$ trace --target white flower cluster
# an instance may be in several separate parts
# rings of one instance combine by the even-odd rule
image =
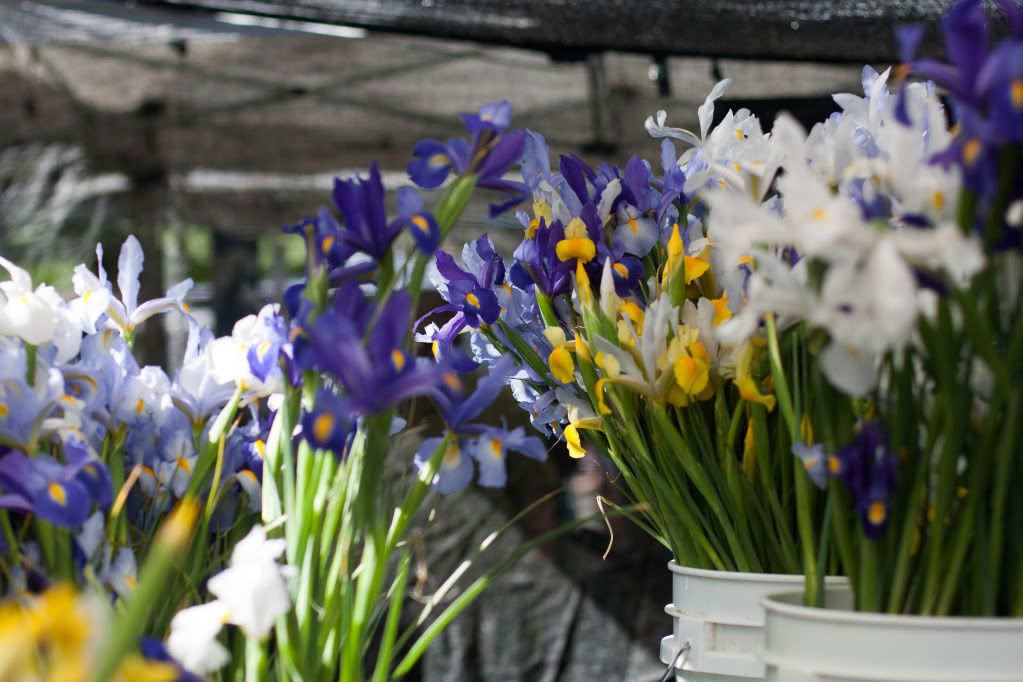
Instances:
[[[217,599],[211,602],[181,610],[173,618],[167,644],[168,652],[186,669],[196,674],[204,675],[220,668],[230,660],[230,654],[217,639],[222,627],[229,623],[240,627],[247,636],[260,640],[268,635],[278,617],[290,610],[291,603],[286,582],[288,567],[278,564],[277,560],[285,549],[285,541],[281,539],[268,540],[263,526],[257,526],[233,548],[230,567],[208,580],[208,589]]]
[[[723,94],[727,80],[717,85],[700,110],[701,135],[665,127],[662,111],[646,125],[653,136],[677,138],[695,146],[679,158],[687,185],[709,209],[708,227],[715,267],[735,316],[716,329],[724,343],[738,343],[754,333],[766,313],[776,314],[782,324],[804,320],[828,333],[831,340],[819,359],[827,376],[839,389],[857,396],[874,386],[878,357],[911,341],[916,317],[932,309],[934,293],[919,285],[920,274],[931,274],[961,284],[985,264],[978,239],[964,234],[955,223],[961,179],[957,168],[932,164],[934,155],[948,147],[952,137],[942,105],[930,84],[911,83],[897,93],[888,91],[889,70],[879,74],[868,66],[863,69],[864,97],[844,93],[833,97],[842,110],[807,132],[789,115],[779,116],[770,135],[763,135],[758,121],[745,110],[729,114],[708,133],[715,98]]]

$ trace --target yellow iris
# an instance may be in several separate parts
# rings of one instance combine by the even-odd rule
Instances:
[[[588,275],[583,265],[584,260],[577,260],[576,273],[576,291],[581,305],[585,308],[593,307],[593,298],[592,289]]]
[[[569,455],[573,458],[582,458],[587,454],[582,444],[578,428],[571,424],[565,427],[564,432],[565,439],[568,449]]]
[[[685,283],[689,284],[696,280],[709,270],[710,266],[709,262],[700,257],[683,256],[683,260],[685,275]]]
[[[605,378],[599,378],[595,385],[595,393],[596,391],[598,405],[597,410],[599,414],[608,415],[613,413],[607,405],[605,399],[604,390],[609,379]]]
[[[776,402],[776,398],[772,395],[766,395],[760,392],[752,377],[747,376],[737,379],[735,383],[739,391],[741,398],[747,401],[763,405],[769,412],[774,409]]]
[[[556,255],[562,261],[575,259],[583,263],[589,262],[596,256],[596,246],[589,236],[585,223],[579,218],[574,218],[565,229],[565,238],[556,244]]]
[[[558,346],[552,351],[548,359],[548,363],[552,373],[559,382],[567,384],[574,381],[574,360],[565,346]]]
[[[664,268],[662,278],[662,287],[666,288],[668,283],[675,272],[682,263],[682,259],[684,254],[684,245],[678,223],[674,223],[672,232],[667,245],[667,259]]]
[[[773,395],[766,395],[761,392],[757,383],[751,375],[751,368],[756,345],[762,347],[764,343],[762,338],[754,338],[743,345],[737,353],[736,360],[736,376],[734,382],[739,391],[741,398],[746,401],[763,405],[769,412],[774,410],[776,399]]]
[[[549,327],[544,330],[544,335],[554,348],[548,358],[548,365],[554,377],[561,383],[571,383],[574,379],[574,361],[569,349],[569,343],[564,330],[559,327]]]
[[[675,360],[673,367],[677,388],[682,391],[682,396],[676,396],[676,400],[683,398],[695,397],[702,400],[710,397],[713,393],[713,385],[710,381],[710,370],[711,360],[702,342],[692,340],[687,345],[684,353]]]
[[[709,374],[707,366],[692,357],[683,355],[677,359],[674,365],[674,372],[677,384],[687,395],[697,395],[706,387],[709,380]]]
[[[723,294],[720,298],[711,300],[714,310],[714,314],[712,326],[716,327],[734,316],[728,306],[729,303],[727,294]]]

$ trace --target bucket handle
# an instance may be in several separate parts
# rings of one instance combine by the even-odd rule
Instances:
[[[673,672],[678,668],[684,667],[686,660],[686,655],[691,649],[691,643],[688,639],[680,648],[659,682],[668,682]]]

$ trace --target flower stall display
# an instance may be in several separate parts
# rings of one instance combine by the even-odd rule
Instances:
[[[698,110],[699,131],[671,127],[663,110],[645,121],[661,152],[653,163],[634,156],[621,167],[562,154],[555,165],[540,133],[510,129],[512,107],[502,100],[463,116],[468,137],[416,144],[407,175],[421,190],[441,190],[432,210],[414,187],[397,190],[397,215],[388,218],[380,172],[335,182],[331,209],[285,229],[306,241],[306,277],[276,305],[238,322],[230,336],[216,339],[188,313],[186,281],[155,301],[137,301],[143,256],[133,237],[121,249],[115,288],[101,265],[76,267],[72,302],[2,258],[11,280],[0,283],[0,558],[6,602],[0,609],[0,677],[83,679],[395,679],[407,675],[432,640],[515,556],[586,519],[536,538],[435,613],[468,564],[442,586],[408,629],[400,624],[413,552],[406,541],[431,494],[505,485],[508,453],[543,461],[553,440],[600,463],[629,503],[600,500],[607,513],[626,515],[673,553],[673,628],[660,653],[679,679],[707,682],[748,679],[1013,679],[1023,663],[1023,568],[1020,425],[1023,421],[1023,286],[1023,5],[999,0],[1009,35],[992,49],[980,0],[961,0],[942,22],[951,65],[915,57],[920,28],[900,28],[903,66],[862,72],[863,94],[834,94],[840,111],[809,130],[782,114],[768,133],[748,110],[729,111],[714,125],[714,111],[731,82],[718,82]],[[477,187],[497,193],[491,217],[517,206],[523,239],[508,260],[483,233],[452,255],[440,247]],[[138,326],[158,314],[183,315],[191,327],[185,357],[173,380],[159,367],[138,367],[131,350]],[[444,428],[424,438],[397,484],[384,471],[414,399],[430,400]],[[535,430],[481,424],[480,415],[507,385]],[[421,286],[428,278],[444,303],[420,315]],[[934,665],[934,646],[970,651],[960,662]],[[405,233],[416,247],[411,258],[398,258],[395,243]]]
[[[586,521],[567,524],[524,545],[460,593],[453,588],[472,563],[471,555],[428,601],[410,628],[401,624],[413,551],[407,540],[433,489],[448,493],[476,480],[480,486],[502,487],[509,452],[545,460],[548,448],[540,436],[478,422],[514,370],[512,361],[497,362],[472,390],[462,378],[478,365],[453,356],[423,357],[416,351],[413,320],[427,264],[478,186],[496,191],[501,203],[518,201],[527,188],[501,178],[522,155],[526,132],[509,129],[511,106],[499,101],[465,117],[469,138],[417,145],[410,173],[430,187],[453,175],[431,212],[413,188],[398,190],[396,217],[387,217],[381,174],[374,165],[367,176],[337,181],[332,195],[337,214],[327,210],[286,229],[307,244],[306,277],[286,292],[285,301],[238,321],[229,337],[216,338],[195,320],[184,301],[190,279],[153,301],[137,300],[144,254],[134,236],[123,243],[115,281],[104,270],[100,246],[95,270],[80,264],[73,275],[75,298],[66,303],[50,285],[34,286],[27,272],[0,258],[11,279],[0,284],[0,564],[5,601],[0,611],[0,678],[29,680],[294,679],[390,680],[407,675],[432,640],[495,576],[528,549]],[[504,279],[497,254],[481,247],[471,275],[453,270],[446,296],[459,298],[450,325],[496,319],[497,304],[488,286]],[[182,364],[172,379],[159,366],[138,367],[131,350],[139,326],[163,313],[184,316],[190,329]],[[385,475],[385,461],[395,458],[411,399],[430,399],[447,425],[443,433],[425,438],[399,482]],[[401,234],[410,234],[417,250],[398,268],[395,242]]]
[[[761,677],[765,670],[749,658],[760,642],[718,627],[731,622],[747,633],[765,621],[748,589],[745,611],[730,608],[731,583],[748,574],[801,574],[806,605],[823,606],[826,574],[848,575],[857,610],[926,615],[1020,616],[1018,514],[1009,491],[1018,474],[1018,401],[1012,397],[1022,334],[1019,297],[1020,159],[1023,101],[1020,43],[1023,9],[1008,0],[1001,2],[1011,36],[989,53],[984,10],[978,1],[957,4],[943,23],[953,66],[913,58],[920,29],[900,29],[905,65],[895,73],[863,69],[863,95],[834,95],[841,111],[807,132],[789,116],[779,117],[769,135],[748,111],[729,112],[713,127],[713,110],[730,83],[718,83],[699,110],[700,132],[670,127],[664,111],[646,120],[649,134],[663,139],[659,164],[633,158],[622,168],[562,155],[555,172],[542,136],[530,132],[522,165],[524,182],[533,190],[533,211],[518,213],[525,234],[504,281],[475,275],[501,309],[495,320],[465,318],[430,333],[441,354],[454,352],[457,334],[469,327],[474,359],[487,365],[512,354],[519,366],[511,387],[537,427],[565,441],[571,455],[601,457],[615,482],[644,509],[634,519],[671,549],[676,559],[675,632],[662,651],[665,661],[682,660],[680,678],[701,680]],[[478,268],[485,239],[466,246],[461,269],[449,256],[439,256],[435,276],[442,287]],[[716,604],[723,613],[688,623],[682,598],[704,615]],[[954,127],[938,94],[938,85],[952,96]],[[758,595],[779,590],[766,581]],[[914,73],[932,80],[908,83]]]
[[[838,240],[814,255],[808,267],[819,274],[798,289],[813,305],[795,315],[849,358],[818,395],[823,451],[834,453],[835,463],[819,481],[841,500],[830,527],[852,585],[852,593],[828,593],[825,605],[858,609],[857,614],[805,608],[793,594],[766,600],[768,679],[816,679],[997,680],[1018,678],[1023,662],[1023,552],[1019,532],[1023,508],[1011,491],[1023,472],[1019,434],[1023,312],[1020,296],[1020,229],[1023,224],[1023,7],[1012,1],[999,2],[1009,34],[992,49],[983,4],[966,0],[952,7],[942,24],[950,64],[914,57],[922,29],[908,26],[899,33],[906,70],[932,80],[926,85],[901,83],[877,109],[891,112],[883,127],[864,119],[855,133],[871,146],[843,162],[836,197],[855,197],[854,183],[874,187],[867,200],[878,203],[864,224],[843,223],[833,234]],[[797,163],[816,158],[811,139],[791,131]],[[957,124],[949,132],[933,84],[948,92]],[[833,416],[850,400],[864,407],[855,423],[844,424]],[[795,230],[774,244],[796,246],[809,234]],[[808,182],[826,180],[818,164],[811,162]],[[819,641],[799,646],[796,639],[812,629]],[[932,654],[941,649],[960,652],[937,662]],[[875,110],[873,93],[865,108],[846,100],[861,111]],[[752,224],[761,221],[748,213],[739,220]],[[838,314],[817,317],[830,304]],[[867,657],[848,653],[857,648],[871,652]]]

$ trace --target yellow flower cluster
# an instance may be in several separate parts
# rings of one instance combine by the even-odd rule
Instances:
[[[0,604],[0,680],[16,680],[20,682],[86,682],[92,678],[98,655],[106,639],[110,610],[100,595],[78,595],[71,586],[58,584],[39,596],[28,596]],[[170,682],[179,676],[175,666],[162,662],[147,661],[135,654],[123,660],[111,682]]]

